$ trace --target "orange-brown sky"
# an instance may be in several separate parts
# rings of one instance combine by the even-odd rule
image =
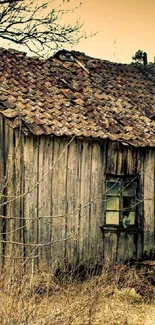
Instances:
[[[155,0],[83,0],[83,4],[76,12],[76,17],[81,17],[82,20],[85,21],[84,28],[87,32],[99,32],[96,36],[81,42],[75,48],[92,56],[119,62],[131,62],[132,56],[138,49],[142,49],[148,53],[148,60],[153,62],[155,54]],[[70,2],[75,5],[80,1],[74,0]],[[73,17],[70,18],[72,21]],[[69,15],[67,19],[69,20]]]
[[[79,0],[71,0],[68,2],[64,0],[64,4],[67,9],[74,7],[82,1],[82,5],[72,14],[69,14],[64,18],[67,23],[74,23],[76,19],[80,18],[85,23],[83,28],[89,35],[92,30],[93,33],[97,32],[97,35],[80,42],[78,45],[71,48],[77,50],[87,53],[88,55],[112,61],[123,62],[131,62],[133,56],[138,49],[148,52],[148,61],[154,61],[155,51],[155,0]],[[53,0],[57,6],[62,0]],[[40,5],[44,0],[38,0]],[[5,46],[5,42],[3,42],[0,46]],[[8,47],[13,47],[10,43]],[[19,47],[13,46],[17,48]]]

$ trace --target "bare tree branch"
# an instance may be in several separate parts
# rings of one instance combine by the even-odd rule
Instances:
[[[77,8],[69,9],[64,9],[63,4],[67,1],[62,0],[62,3],[58,7],[54,7],[54,0],[43,0],[41,5],[38,5],[37,0],[29,0],[29,2],[22,0],[0,0],[0,38],[7,41],[24,46],[32,52],[38,53],[38,48],[41,55],[47,55],[52,52],[50,51],[56,50],[67,44],[73,45],[78,43],[80,39],[86,37],[85,33],[81,31],[83,25],[80,21],[76,21],[74,25],[68,24],[64,24],[63,21],[64,14],[73,13]]]

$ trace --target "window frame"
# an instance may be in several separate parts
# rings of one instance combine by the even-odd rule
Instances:
[[[105,210],[104,219],[104,225],[109,228],[110,227],[126,229],[133,229],[138,227],[138,205],[136,201],[138,198],[139,179],[138,175],[117,175],[107,174],[105,180],[105,207],[104,212]],[[120,188],[120,192],[114,195],[110,195],[107,191],[107,184],[108,182],[115,183],[115,181],[117,185],[117,181],[118,181]],[[119,201],[119,209],[107,209],[107,198],[111,198],[109,197],[118,197]],[[135,185],[135,195],[123,195],[124,183],[126,183],[126,187],[128,187],[127,184],[133,183],[137,183]],[[118,212],[118,224],[112,223],[113,222],[108,223],[106,220],[108,211],[111,212]],[[124,211],[128,212],[126,213],[134,212],[134,223],[132,224],[127,224],[123,223],[123,219],[125,218]],[[124,208],[123,199],[124,198],[129,198],[134,200],[134,203],[135,207]]]

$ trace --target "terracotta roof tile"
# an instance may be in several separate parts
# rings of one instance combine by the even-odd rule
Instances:
[[[27,58],[24,53],[12,50],[0,49],[0,112],[7,117],[9,123],[13,128],[18,127],[22,122],[22,128],[25,133],[31,132],[36,135],[47,134],[45,135],[53,134],[60,136],[64,135],[68,136],[72,135],[120,141],[124,144],[128,143],[135,146],[155,146],[155,78],[149,70],[142,71],[135,65],[128,65],[112,63],[107,61],[91,58],[82,53],[74,51],[69,52],[64,50],[59,52],[53,57],[47,60],[42,61],[36,58]]]

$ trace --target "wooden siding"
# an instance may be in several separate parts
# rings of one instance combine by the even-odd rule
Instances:
[[[119,263],[128,258],[141,258],[145,251],[148,255],[153,248],[155,231],[154,226],[154,185],[155,181],[154,168],[154,149],[138,149],[113,142],[104,142],[80,139],[73,139],[70,144],[68,139],[48,136],[25,136],[18,130],[12,130],[7,124],[5,120],[0,118],[0,188],[1,194],[6,195],[5,199],[9,203],[0,207],[0,214],[6,218],[0,218],[0,248],[1,252],[0,261],[0,267],[3,264],[16,266],[18,261],[34,269],[44,264],[56,269],[74,268],[81,264],[86,264],[90,267],[103,264],[103,256],[105,261],[112,260]],[[139,223],[144,232],[139,236],[133,234],[119,233],[108,231],[103,234],[100,227],[104,225],[105,193],[105,174],[118,175],[139,175],[138,212]],[[3,205],[4,195],[0,200]]]
[[[147,150],[146,155],[144,170],[144,251],[146,255],[149,255],[150,250],[152,249],[152,244],[154,240],[155,242],[155,206],[154,202],[155,198],[155,194],[154,190],[155,184],[155,156],[153,151]],[[155,248],[155,244],[154,242],[154,246]]]
[[[0,142],[1,140],[0,149],[0,215],[3,216],[5,213],[5,209],[2,205],[4,201],[4,182],[5,168],[4,163],[5,155],[4,151],[5,145],[5,138],[2,142],[2,140],[4,137],[3,119],[0,118]],[[0,268],[2,268],[3,264],[4,248],[4,244],[3,242],[4,236],[3,234],[5,230],[5,222],[3,218],[1,217],[0,220]]]

